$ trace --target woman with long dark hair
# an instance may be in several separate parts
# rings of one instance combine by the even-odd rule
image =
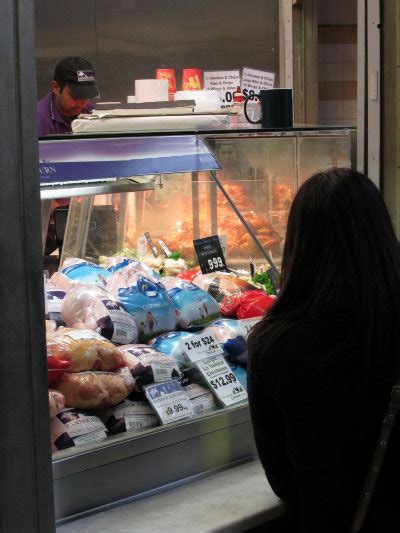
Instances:
[[[367,177],[348,169],[335,169],[312,176],[300,187],[290,211],[282,264],[281,289],[273,307],[253,330],[249,338],[248,388],[254,432],[259,456],[271,486],[275,493],[288,503],[287,520],[279,531],[293,531],[297,533],[347,533],[349,529],[372,457],[392,388],[400,373],[400,250],[387,210],[379,191]],[[400,528],[400,494],[397,481],[400,477],[400,419],[395,426],[377,487],[372,499],[363,531],[384,533],[390,531],[390,519]]]

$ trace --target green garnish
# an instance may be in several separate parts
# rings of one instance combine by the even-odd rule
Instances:
[[[181,255],[179,252],[175,251],[174,252],[170,252],[172,253],[167,257],[176,261],[180,259]]]
[[[264,286],[267,293],[270,294],[275,295],[275,292],[271,281],[268,272],[263,272],[261,273],[257,273],[253,276],[252,280],[254,283],[258,283]]]

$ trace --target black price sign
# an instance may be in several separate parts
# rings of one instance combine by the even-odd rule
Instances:
[[[218,235],[211,236],[201,239],[197,239],[193,241],[195,250],[201,271],[203,274],[210,273],[217,271],[229,271],[228,267],[227,267]]]

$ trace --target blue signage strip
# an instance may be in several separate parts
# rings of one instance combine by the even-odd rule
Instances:
[[[181,136],[119,138],[107,139],[102,138],[92,139],[39,141],[39,168],[41,185],[53,185],[67,183],[98,182],[134,176],[153,174],[215,170],[222,168],[203,140],[194,135]]]

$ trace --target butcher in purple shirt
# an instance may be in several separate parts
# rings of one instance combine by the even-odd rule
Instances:
[[[70,133],[72,120],[82,113],[90,113],[94,107],[89,100],[99,97],[99,93],[96,83],[94,70],[91,64],[85,59],[78,57],[68,57],[61,60],[55,67],[54,78],[52,82],[52,91],[37,102],[38,130],[38,135],[41,136]]]

